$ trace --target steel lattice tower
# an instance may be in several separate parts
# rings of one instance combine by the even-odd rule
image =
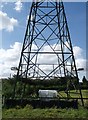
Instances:
[[[34,80],[35,79],[50,80],[55,78],[55,77],[59,79],[60,78],[69,76],[71,78],[76,78],[77,80],[78,85],[79,83],[78,76],[75,62],[72,45],[69,31],[67,21],[65,12],[63,2],[59,0],[59,2],[54,2],[51,0],[50,1],[40,0],[39,2],[34,1],[32,4],[30,11],[27,27],[23,45],[17,74],[17,78],[21,78],[25,79],[25,82],[28,79]],[[82,93],[81,95],[81,91],[79,88],[79,93],[81,97],[82,102],[83,104]],[[14,89],[15,92],[16,87],[16,83]]]

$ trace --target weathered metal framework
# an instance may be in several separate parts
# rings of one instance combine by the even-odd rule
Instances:
[[[28,80],[37,80],[35,79],[44,80],[51,80],[55,78],[59,78],[57,79],[63,78],[67,78],[68,75],[70,77],[70,83],[73,84],[74,88],[75,88],[74,82],[71,79],[72,78],[76,78],[78,86],[80,97],[83,105],[83,102],[81,90],[79,86],[79,81],[78,77],[77,70],[74,57],[72,45],[70,35],[67,21],[63,3],[61,0],[57,1],[54,1],[54,2],[51,0],[50,1],[40,0],[39,2],[37,1],[32,2],[32,5],[30,11],[27,27],[23,45],[21,55],[17,73],[17,78],[24,79],[24,83],[25,82]],[[14,97],[15,95],[16,83],[15,82],[14,93]],[[24,84],[24,88],[25,90],[25,86]],[[68,92],[68,87],[67,90]]]

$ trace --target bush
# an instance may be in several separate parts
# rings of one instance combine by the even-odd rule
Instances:
[[[14,108],[18,109],[21,109],[21,106],[18,105]]]
[[[27,109],[33,109],[32,105],[27,104],[24,108]]]

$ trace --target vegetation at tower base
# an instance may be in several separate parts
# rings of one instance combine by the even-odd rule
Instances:
[[[31,94],[31,96],[36,93],[39,89],[50,89],[54,90],[54,89],[59,91],[63,91],[66,90],[67,86],[67,82],[66,78],[63,78],[59,79],[55,78],[51,80],[38,80],[40,79],[31,80],[30,78],[26,80],[23,78],[22,83],[26,82],[27,83],[25,91],[25,97],[29,97]],[[15,80],[15,78],[9,79],[11,78],[7,79],[3,79],[2,81],[3,85],[2,83],[3,87],[3,92],[2,92],[5,97],[7,98],[11,98],[12,96],[13,91],[12,91],[14,86]],[[21,85],[19,81],[17,83],[16,95],[20,95],[18,94],[22,91],[20,91],[21,87]],[[70,89],[74,89],[73,86],[70,86]],[[76,84],[75,80],[74,81]]]
[[[58,109],[54,106],[51,108],[40,109],[40,108],[35,109],[34,110],[32,106],[27,104],[26,106],[22,108],[21,106],[16,106],[15,108],[11,108],[9,109],[3,108],[2,115],[3,119],[1,120],[12,120],[16,119],[17,120],[22,120],[20,119],[25,120],[30,120],[28,119],[33,120],[31,119],[36,120],[42,119],[40,120],[44,120],[48,119],[46,120],[50,120],[54,119],[57,120],[62,118],[62,120],[66,119],[69,120],[67,119],[75,120],[77,119],[78,120],[78,118],[84,120],[88,120],[88,109],[81,107],[78,108],[80,109],[73,109],[71,108],[67,109],[69,108],[62,109],[60,108]]]
[[[23,107],[18,104],[19,105],[15,105],[17,106],[11,108],[3,107],[2,114],[3,119],[1,120],[8,119],[16,119],[14,118],[19,119],[17,118],[22,119],[20,118],[24,119],[28,118],[33,119],[37,119],[41,118],[42,119],[46,119],[50,118],[50,119],[54,118],[52,119],[60,118],[67,119],[65,118],[74,119],[78,118],[82,119],[87,120],[88,109],[84,108],[79,106],[77,110],[72,108],[63,108],[65,109],[58,108],[55,106],[53,106],[50,108],[47,107],[43,109],[39,108],[33,109],[33,108],[30,104],[26,104],[26,106],[23,106]],[[12,94],[12,91],[15,80],[15,78],[11,79],[5,79],[1,80],[3,81],[3,96],[4,94],[7,98],[11,98]],[[32,97],[38,88],[39,90],[40,86],[43,90],[46,87],[48,89],[52,86],[48,86],[44,85],[46,86],[39,85],[41,84],[35,86],[35,85],[32,84],[30,87],[28,86],[27,85],[25,97],[27,97],[30,93]],[[88,94],[88,89],[86,90],[82,90],[83,99],[85,97],[87,97],[88,98]],[[16,91],[17,95],[19,93],[19,89],[21,84],[17,83],[17,87]],[[87,100],[84,100],[84,102],[87,108],[88,108],[88,100],[87,98]],[[63,92],[65,84],[61,86],[63,86],[63,88],[61,88],[61,91],[64,95],[64,92]],[[57,88],[58,91],[58,86],[53,86]],[[83,82],[81,87],[82,87],[84,83]],[[72,92],[75,90],[71,90]],[[74,96],[77,97],[77,96],[78,95]],[[58,82],[57,80],[56,83]]]
[[[65,91],[67,87],[67,84],[66,79],[61,80],[63,79],[60,79],[58,80],[56,77],[55,79],[51,81],[51,84],[50,81],[46,80],[48,81],[36,80],[33,81],[32,79],[32,82],[29,82],[29,84],[27,83],[25,91],[24,99],[34,98],[38,98],[38,90],[40,89],[47,90],[45,89],[50,90],[52,89],[53,90],[57,90],[60,96],[60,94],[61,94],[66,97],[66,95]],[[7,99],[11,99],[13,94],[13,88],[15,80],[15,78],[11,79],[5,79],[1,80],[3,81],[3,89],[2,93],[6,100]],[[19,80],[17,83],[16,96],[17,99],[20,99],[21,85],[19,82]],[[86,88],[84,88],[84,90],[83,89],[82,93],[84,97],[88,97],[87,92],[88,91],[85,91]],[[70,86],[70,89],[72,93],[75,92],[74,88],[72,87],[74,86]],[[79,97],[78,94],[74,94],[76,95],[71,94],[73,98],[74,97]],[[84,85],[84,83],[82,83],[81,86],[82,88]],[[88,100],[83,100],[86,101]],[[86,104],[87,106],[87,101]],[[65,82],[63,81],[65,80]]]
[[[30,119],[38,117],[36,118],[49,118],[47,117],[52,118],[77,118],[75,117],[80,118],[86,118],[88,113],[88,110],[86,108],[80,107],[76,110],[76,109],[69,108],[67,109],[68,108],[64,109],[58,108],[58,110],[56,106],[50,107],[52,108],[47,108],[47,107],[43,109],[38,108],[34,109],[33,108],[30,104],[28,105],[27,103],[27,105],[23,107],[19,105],[18,105],[13,108],[9,108],[9,109],[6,107],[4,107],[2,112],[3,116],[3,120],[5,118],[30,118]],[[14,80],[15,82],[14,78],[12,79],[5,79],[1,80],[3,81],[3,95],[4,95],[8,98],[10,98],[12,94],[13,84],[14,86]],[[36,88],[36,90],[41,87],[43,89],[45,88],[41,85],[36,86],[32,84],[29,88],[27,85],[26,92],[25,91],[26,95],[25,94],[26,98],[29,94],[34,95],[35,91]],[[86,97],[88,97],[88,90],[82,90],[83,98]],[[20,86],[21,87],[19,83],[17,83],[18,88],[16,92],[18,95],[19,91]],[[85,100],[85,103],[88,108],[88,100]],[[49,89],[49,87],[52,87],[50,86],[44,86]],[[63,92],[64,89],[63,88],[61,92]],[[57,85],[57,89],[58,91],[58,87]],[[75,97],[77,97],[76,95]]]
[[[81,85],[82,87],[80,88],[84,89],[88,89],[88,81],[84,75],[82,81]]]

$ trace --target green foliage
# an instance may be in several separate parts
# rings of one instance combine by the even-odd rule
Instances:
[[[68,108],[64,109],[56,109],[56,106],[51,107],[53,108],[47,109],[49,108],[42,109],[36,108],[38,109],[33,109],[33,107],[32,106],[27,104],[23,109],[21,106],[16,106],[15,108],[11,108],[9,109],[3,108],[2,114],[3,116],[3,118],[31,118],[29,119],[36,118],[34,119],[41,118],[66,118],[70,119],[71,118],[81,118],[79,119],[85,118],[87,117],[88,111],[87,109],[80,107],[78,108],[80,109],[75,110],[77,109],[66,109]],[[64,85],[62,86],[56,85],[58,86],[49,86],[44,87],[43,85],[39,86],[41,85],[32,86],[34,85],[29,86],[27,83],[26,87],[25,92],[27,96],[30,95],[32,95],[41,88],[42,89],[51,89],[51,88],[52,87],[52,89],[54,89],[56,88],[58,90],[64,89]],[[3,94],[7,97],[11,97],[14,84],[14,80],[6,79],[7,80],[3,80]],[[18,81],[17,86],[16,93],[19,94],[21,86],[21,85]],[[82,90],[83,97],[88,97],[88,90]],[[83,101],[85,102],[85,106],[88,107],[88,100]],[[66,95],[63,91],[59,92],[62,93],[64,95]],[[74,92],[73,89],[72,92]],[[76,97],[78,96],[73,96]]]
[[[14,81],[12,81],[9,79],[3,79],[2,82],[2,96],[3,94],[6,98],[10,98],[12,95],[12,91],[13,93],[12,89],[13,90]]]
[[[18,105],[14,108],[18,109],[21,109],[21,106]]]
[[[50,89],[60,91],[64,91],[68,88],[67,87],[71,89],[69,90],[73,90],[74,88],[72,84],[71,83],[72,80],[73,85],[74,83],[76,88],[77,88],[77,82],[75,78],[71,78],[71,79],[70,81],[70,78],[68,77],[65,78],[60,78],[62,79],[55,78],[51,80],[38,80],[40,79],[32,80],[28,79],[27,81],[25,79],[23,80],[27,82],[29,83],[25,83],[19,80],[18,82],[17,80],[16,87],[16,92],[15,90],[16,94],[14,95],[19,98],[23,92],[24,84],[25,86],[25,92],[24,97],[26,98],[33,97],[37,97],[38,95],[38,90],[41,89],[45,89],[52,90]],[[3,95],[7,98],[8,98],[12,97],[13,93],[14,84],[15,84],[16,79],[15,77],[11,79],[3,79],[2,81],[3,85],[2,83],[3,93]],[[83,89],[88,88],[88,82],[84,77],[83,79],[83,84],[82,82],[81,86]]]
[[[83,76],[82,82],[87,84],[88,82],[85,76]]]
[[[62,109],[58,108],[60,109],[53,108],[47,109],[49,108],[42,109],[36,108],[38,109],[33,109],[29,106],[27,105],[26,107],[19,109],[14,108],[12,109],[3,109],[3,118],[31,118],[29,119],[36,118],[34,119],[39,118],[55,118],[53,119],[58,118],[67,118],[69,119],[74,118],[78,118],[82,119],[83,118],[87,118],[88,112],[88,110],[84,108],[80,107],[78,108],[80,109],[71,109],[73,108],[66,109],[68,108],[64,109]]]
[[[25,109],[32,109],[34,108],[30,105],[28,103],[25,107]]]

